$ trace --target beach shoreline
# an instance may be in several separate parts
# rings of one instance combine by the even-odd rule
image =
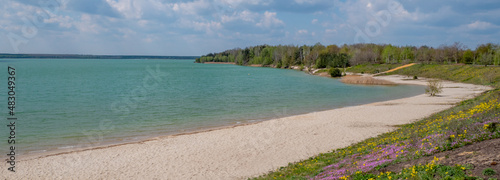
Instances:
[[[444,91],[440,97],[429,97],[423,94],[418,96],[348,107],[297,115],[250,123],[239,124],[178,134],[157,137],[138,142],[133,142],[58,153],[50,153],[21,159],[18,163],[18,173],[7,172],[6,162],[0,171],[2,175],[7,175],[6,179],[29,178],[47,178],[64,179],[70,177],[77,179],[116,178],[139,178],[137,177],[168,179],[240,179],[259,175],[292,162],[297,161],[338,148],[344,147],[371,137],[394,130],[394,126],[409,123],[454,106],[458,102],[472,98],[489,89],[490,87],[450,82],[444,82]],[[425,79],[409,80],[402,76],[392,76],[374,77],[400,84],[426,85]],[[53,172],[57,168],[62,168],[62,170]],[[147,165],[151,170],[141,165]]]

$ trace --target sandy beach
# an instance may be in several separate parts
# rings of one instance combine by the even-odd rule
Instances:
[[[262,174],[293,162],[349,145],[380,134],[394,130],[394,125],[406,124],[415,121],[451,107],[464,100],[472,98],[489,89],[489,87],[444,81],[444,91],[437,97],[430,97],[424,94],[406,98],[292,116],[260,122],[253,124],[183,135],[160,137],[146,141],[57,154],[34,157],[16,157],[21,158],[16,164],[16,173],[7,171],[8,163],[2,163],[0,171],[0,179],[175,179],[244,179]],[[384,76],[375,78],[402,84],[427,85],[426,79],[408,80],[403,76]]]

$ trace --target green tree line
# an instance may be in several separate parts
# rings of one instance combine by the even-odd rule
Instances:
[[[279,45],[277,46],[263,45],[248,47],[244,49],[237,48],[218,53],[210,53],[201,57],[196,59],[196,63],[213,62],[233,62],[239,65],[250,65],[254,64],[279,68],[290,68],[293,66],[300,66],[310,68],[337,68],[368,63],[373,64],[388,64],[409,63],[414,62],[426,64],[463,64],[486,65],[500,65],[500,45],[489,43],[480,45],[474,50],[465,47],[462,43],[457,42],[450,45],[442,45],[436,48],[427,46],[396,46],[389,44],[359,44],[336,46],[338,45],[331,45],[325,46],[319,43],[312,46]]]

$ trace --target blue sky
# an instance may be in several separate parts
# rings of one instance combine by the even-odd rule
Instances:
[[[461,0],[317,0],[196,0],[63,0],[0,0],[0,53],[30,53],[143,55],[201,55],[238,47],[242,48],[261,44],[312,45],[319,42],[325,45],[334,44],[338,45],[365,42],[399,45],[427,45],[435,47],[444,44],[451,44],[458,41],[473,49],[479,44],[491,42],[500,43],[500,0],[469,1]]]

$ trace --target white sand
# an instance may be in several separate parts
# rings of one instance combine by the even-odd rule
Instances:
[[[0,179],[154,179],[243,179],[262,174],[293,162],[305,159],[337,148],[341,148],[370,137],[393,130],[393,125],[406,124],[451,107],[460,101],[471,98],[490,88],[486,87],[460,83],[446,82],[444,92],[438,97],[430,97],[423,95],[401,99],[311,113],[266,121],[260,123],[186,135],[164,137],[142,142],[43,157],[25,159],[17,162],[17,173],[7,172],[7,163],[2,163],[0,171]],[[401,76],[378,77],[398,83],[426,85],[425,80],[407,81],[401,80]]]

